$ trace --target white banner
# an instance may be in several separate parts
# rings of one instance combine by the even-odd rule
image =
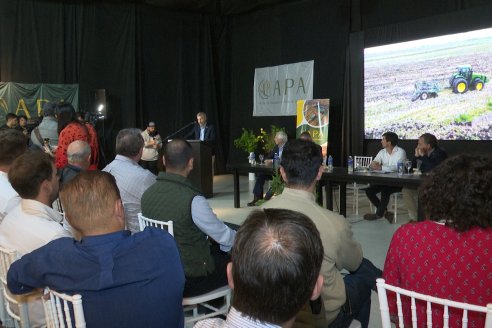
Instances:
[[[297,114],[296,109],[297,100],[309,99],[313,99],[313,80],[314,60],[303,62],[255,69],[254,88],[254,101],[253,116],[292,116]]]

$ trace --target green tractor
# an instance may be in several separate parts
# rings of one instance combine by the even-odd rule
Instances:
[[[466,92],[470,89],[480,91],[483,89],[485,83],[490,80],[483,74],[473,72],[471,65],[462,65],[457,68],[458,72],[452,75],[449,81],[451,87],[454,93],[459,93],[461,94]]]

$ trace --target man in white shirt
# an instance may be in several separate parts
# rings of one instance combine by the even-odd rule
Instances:
[[[0,245],[8,249],[15,250],[21,256],[31,252],[47,244],[51,241],[63,237],[71,237],[71,233],[62,227],[62,217],[59,212],[52,209],[51,205],[58,196],[59,181],[55,164],[52,157],[42,151],[35,151],[22,154],[13,162],[8,174],[12,186],[21,198],[21,202],[7,214],[0,225]],[[39,298],[28,300],[28,310],[31,327],[45,327],[44,313],[42,303]]]
[[[116,138],[116,151],[117,155],[114,160],[102,170],[111,173],[115,177],[121,196],[125,211],[126,228],[134,233],[140,231],[138,220],[138,213],[141,212],[141,198],[143,194],[151,185],[155,183],[156,176],[149,171],[141,167],[138,163],[142,155],[144,143],[140,130],[135,128],[128,128],[120,131]]]
[[[383,148],[379,152],[369,166],[372,170],[386,172],[397,172],[397,163],[400,161],[405,162],[406,158],[406,151],[397,146],[398,140],[398,135],[393,132],[385,132],[382,137],[381,144]],[[382,185],[371,185],[366,190],[366,194],[373,205],[377,208],[376,213],[369,213],[364,215],[364,220],[376,220],[384,216],[391,224],[392,223],[394,213],[387,211],[387,207],[391,194],[396,192],[400,192],[402,188]],[[381,193],[381,198],[380,200],[376,194]]]
[[[13,163],[8,175],[13,188],[21,198],[21,202],[7,214],[0,225],[0,245],[15,250],[21,255],[28,253],[46,244],[50,241],[62,237],[71,237],[70,233],[61,226],[62,218],[59,212],[52,209],[51,205],[58,196],[59,182],[55,165],[53,159],[44,152],[37,151],[35,152],[27,152],[18,157]]]
[[[214,318],[200,321],[194,326],[200,328],[231,327],[292,327],[298,312],[309,301],[319,298],[324,278],[319,274],[324,253],[320,235],[314,224],[307,216],[295,211],[280,209],[265,209],[252,212],[245,221],[238,231],[231,257],[232,263],[227,264],[227,274],[229,285],[234,291],[233,304],[226,320]]]
[[[149,122],[147,128],[143,131],[141,133],[144,140],[144,146],[141,159],[140,164],[143,168],[147,169],[157,176],[158,170],[157,164],[158,162],[159,150],[162,146],[162,141],[160,135],[156,132],[155,122]]]
[[[24,135],[20,131],[13,129],[2,129],[0,132],[0,223],[7,213],[20,202],[20,198],[17,193],[12,187],[8,179],[8,173],[13,161],[25,151],[27,147]]]

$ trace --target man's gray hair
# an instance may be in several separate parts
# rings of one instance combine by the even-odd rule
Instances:
[[[88,157],[91,153],[91,149],[89,144],[87,142],[80,140],[76,140],[69,145],[67,149],[67,159],[69,164],[74,163],[82,163],[86,162]]]
[[[276,137],[282,139],[284,143],[288,141],[288,137],[286,133],[283,131],[279,131],[276,133]]]
[[[119,155],[125,156],[130,158],[135,156],[139,154],[140,150],[144,147],[144,140],[139,129],[135,128],[127,128],[119,131],[119,132],[116,138],[116,153]]]

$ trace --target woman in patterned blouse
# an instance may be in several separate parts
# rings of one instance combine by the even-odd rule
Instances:
[[[89,166],[89,170],[97,170],[99,149],[97,134],[93,126],[85,122],[81,122],[77,119],[76,112],[70,103],[62,103],[58,105],[58,125],[59,141],[55,156],[55,163],[57,168],[60,169],[66,166],[68,162],[67,159],[67,148],[70,143],[76,140],[86,141],[91,146],[91,165]]]
[[[420,189],[420,201],[424,208],[427,221],[405,224],[396,231],[392,239],[386,259],[383,276],[387,283],[409,290],[441,298],[483,306],[492,302],[492,159],[483,156],[462,155],[448,159],[433,170]],[[433,305],[432,312],[432,327],[443,327],[443,306]],[[485,314],[470,311],[468,327],[484,327]],[[426,323],[426,302],[417,301],[417,312],[418,326],[423,328]],[[403,312],[405,324],[411,325],[410,298],[402,296]],[[462,310],[450,310],[450,327],[461,327]],[[396,296],[390,291],[388,298],[391,317],[397,323]]]

